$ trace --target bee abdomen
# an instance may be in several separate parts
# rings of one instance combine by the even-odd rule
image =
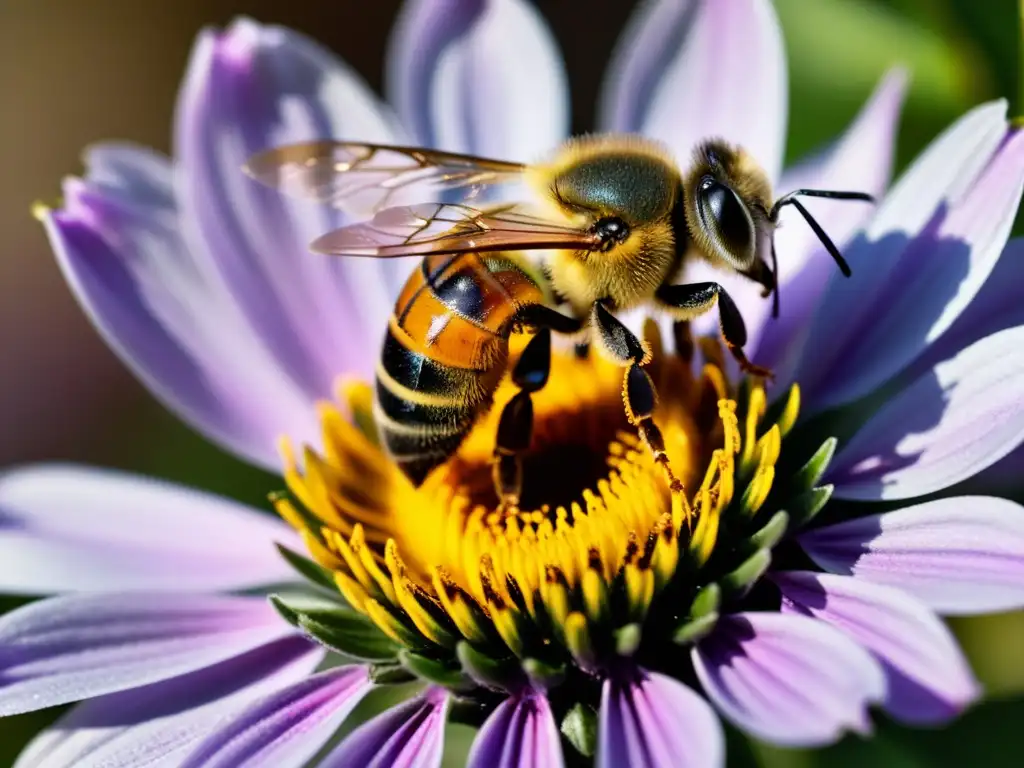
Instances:
[[[456,450],[493,394],[496,374],[500,374],[502,366],[489,366],[479,369],[457,367],[442,363],[411,347],[401,328],[391,323],[377,371],[376,398],[378,427],[388,453],[414,482],[419,483],[433,467],[441,463]],[[503,345],[497,340],[499,353]]]
[[[543,294],[533,279],[511,260],[495,255],[483,260],[475,253],[458,256],[427,256],[407,282],[396,303],[377,370],[376,395],[376,418],[385,448],[413,482],[420,483],[430,470],[454,453],[479,416],[488,409],[507,362],[509,337],[518,307],[543,300]]]

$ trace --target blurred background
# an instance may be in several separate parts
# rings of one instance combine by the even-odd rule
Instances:
[[[399,0],[146,0],[0,0],[0,361],[0,467],[41,460],[69,460],[123,468],[181,481],[260,505],[279,481],[245,466],[207,444],[165,412],[139,386],[101,342],[71,298],[30,209],[33,200],[54,201],[61,176],[80,172],[80,149],[100,139],[123,138],[168,151],[173,103],[194,35],[204,25],[223,25],[238,13],[303,30],[338,52],[379,91],[382,81],[383,49]],[[939,130],[970,105],[999,96],[1009,98],[1014,116],[1023,112],[1019,0],[775,0],[788,46],[791,104],[788,155],[792,161],[822,145],[848,123],[885,69],[898,62],[909,67],[913,78],[900,132],[900,168]],[[1024,745],[1024,613],[957,622],[954,626],[990,699],[945,731],[913,731],[882,722],[875,740],[850,739],[817,753],[774,749],[736,739],[730,746],[730,764],[788,767],[879,765],[892,766],[1019,765]],[[560,41],[573,89],[573,128],[578,132],[591,128],[598,89],[611,48],[635,4],[624,0],[534,0]],[[0,767],[10,765],[23,743],[55,713],[0,719]],[[18,603],[0,598],[0,612]]]

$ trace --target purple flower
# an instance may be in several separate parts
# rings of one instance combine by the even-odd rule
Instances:
[[[559,765],[570,748],[606,765],[721,765],[725,750],[717,712],[757,738],[788,745],[828,744],[846,731],[869,732],[872,705],[909,724],[942,724],[977,698],[978,685],[939,615],[1006,610],[1024,605],[1024,510],[1003,498],[947,496],[884,513],[842,501],[908,500],[941,492],[1013,454],[1024,439],[1024,328],[1015,297],[1020,244],[1006,241],[1024,181],[1024,138],[1009,129],[1003,103],[980,106],[957,122],[918,159],[877,207],[808,202],[855,268],[852,281],[837,277],[802,220],[788,219],[778,235],[784,315],[775,323],[754,288],[723,278],[748,321],[753,359],[778,370],[776,408],[754,381],[741,388],[712,342],[701,343],[703,370],[695,375],[687,345],[657,344],[651,369],[662,399],[658,416],[674,462],[685,468],[689,509],[672,507],[658,466],[621,426],[620,369],[557,355],[550,384],[537,395],[536,473],[582,451],[599,471],[547,473],[536,509],[499,520],[472,489],[488,482],[497,407],[470,435],[458,455],[414,488],[376,444],[368,386],[383,329],[410,262],[312,258],[305,244],[342,221],[342,214],[290,202],[251,183],[238,171],[250,154],[316,136],[423,145],[526,161],[557,146],[567,127],[565,80],[551,35],[523,1],[419,3],[402,11],[389,60],[389,109],[336,58],[296,33],[247,21],[199,37],[178,105],[174,162],[137,147],[104,145],[88,151],[86,177],[66,182],[63,207],[42,216],[69,284],[109,344],[169,407],[220,445],[283,476],[291,494],[273,497],[286,526],[230,502],[157,482],[72,467],[25,468],[0,477],[0,590],[51,596],[0,618],[0,716],[80,701],[29,745],[18,766],[301,765],[323,750],[322,765],[439,765],[449,718],[481,727],[468,760],[477,765]],[[904,78],[889,74],[847,132],[815,159],[781,174],[787,90],[781,38],[771,5],[763,0],[648,4],[629,28],[612,63],[601,107],[601,129],[642,132],[661,140],[681,159],[699,137],[716,133],[751,150],[780,192],[807,185],[885,193]],[[419,689],[325,750],[335,730],[372,688],[417,681]]]

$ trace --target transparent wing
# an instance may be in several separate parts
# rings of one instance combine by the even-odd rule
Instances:
[[[400,203],[413,203],[440,198],[439,190],[460,190],[460,200],[473,200],[486,186],[517,181],[526,166],[519,164],[420,148],[333,141],[319,141],[278,147],[256,155],[245,166],[246,172],[258,181],[294,197],[321,202],[360,216],[367,216]]]
[[[382,210],[369,221],[343,227],[326,234],[314,242],[311,247],[315,251],[328,254],[388,258],[404,256],[511,250],[569,249],[584,251],[598,249],[602,240],[591,232],[567,226],[528,214],[512,206],[486,211],[460,204],[428,203]]]

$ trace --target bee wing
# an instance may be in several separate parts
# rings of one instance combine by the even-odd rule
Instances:
[[[600,237],[590,232],[567,226],[523,212],[513,206],[486,211],[459,204],[430,203],[382,210],[369,221],[351,225],[330,232],[315,241],[311,247],[314,251],[329,254],[388,258],[413,255],[451,254],[467,252],[555,249],[594,250],[601,245]]]
[[[462,190],[462,200],[471,200],[487,186],[519,180],[525,165],[427,149],[349,142],[317,141],[279,147],[256,155],[245,165],[245,171],[255,179],[290,196],[325,203],[353,214],[367,216],[399,203],[438,199],[438,190]]]

